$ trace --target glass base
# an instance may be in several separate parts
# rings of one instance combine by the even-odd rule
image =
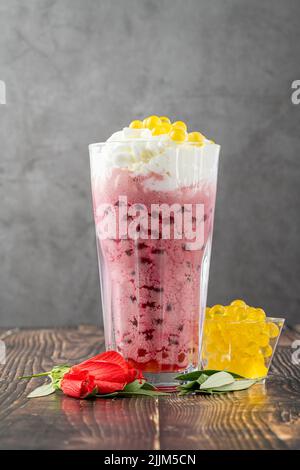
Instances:
[[[189,368],[183,371],[173,372],[164,372],[156,373],[144,372],[143,374],[146,380],[152,384],[157,388],[162,391],[171,392],[175,392],[180,384],[180,381],[174,379],[179,375],[189,373],[197,369],[193,367],[189,367]]]
[[[175,391],[176,391],[176,387],[179,385],[179,381],[175,381],[175,377],[179,375],[179,373],[168,372],[154,373],[147,372],[143,374],[145,378],[145,379],[157,388],[162,391],[170,392]]]

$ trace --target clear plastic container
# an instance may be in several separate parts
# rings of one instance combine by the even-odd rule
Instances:
[[[285,320],[282,318],[274,318],[268,317],[263,320],[247,320],[233,321],[227,317],[205,319],[202,349],[202,365],[204,369],[209,369],[226,370],[230,372],[234,372],[244,377],[255,379],[262,379],[267,376]]]

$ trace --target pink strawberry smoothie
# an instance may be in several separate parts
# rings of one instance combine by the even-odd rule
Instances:
[[[99,262],[101,266],[102,300],[105,310],[104,316],[107,345],[109,349],[116,349],[136,366],[147,372],[172,372],[185,370],[189,367],[197,367],[199,358],[200,314],[201,293],[200,288],[202,260],[211,241],[216,189],[212,182],[203,180],[191,186],[167,190],[155,190],[147,184],[148,178],[153,178],[152,174],[139,176],[126,169],[114,168],[108,178],[93,181],[93,202],[96,227],[98,222],[97,208],[100,204],[107,203],[113,205],[117,215],[119,210],[119,195],[126,195],[129,207],[137,203],[145,205],[150,215],[152,204],[180,204],[180,208],[187,204],[204,204],[204,243],[195,250],[187,249],[187,239],[161,239],[161,230],[164,219],[159,221],[159,239],[151,239],[149,234],[141,233],[139,239],[101,239],[97,236]],[[175,220],[170,217],[171,226]]]

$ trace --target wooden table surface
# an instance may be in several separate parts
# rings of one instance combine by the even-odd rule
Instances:
[[[25,396],[43,380],[17,381],[17,376],[49,370],[54,364],[80,361],[104,349],[103,331],[93,327],[83,326],[74,329],[57,329],[0,331],[0,337],[5,343],[7,351],[6,365],[0,365],[0,449],[143,449],[150,450],[181,449],[300,449],[300,365],[292,365],[292,342],[300,337],[300,327],[287,328],[283,334],[271,369],[271,373],[265,385],[257,384],[248,390],[225,395],[177,397],[174,393],[171,397],[83,400],[79,401],[59,394],[29,400]]]

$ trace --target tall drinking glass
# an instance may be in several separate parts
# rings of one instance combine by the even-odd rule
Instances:
[[[136,141],[96,143],[89,146],[93,203],[97,242],[97,246],[106,347],[118,351],[136,367],[141,370],[146,378],[161,388],[175,386],[175,375],[196,369],[200,363],[201,340],[207,293],[216,191],[219,145],[210,143],[203,146],[187,143],[172,143],[165,146],[155,146],[152,141]]]

